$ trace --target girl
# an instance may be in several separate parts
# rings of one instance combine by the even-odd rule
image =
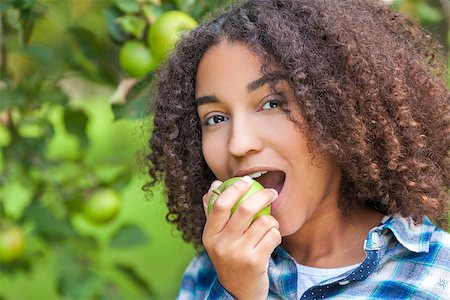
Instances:
[[[370,0],[249,0],[231,8],[215,19],[202,25],[184,37],[159,73],[154,108],[154,129],[150,143],[150,187],[161,180],[167,188],[168,218],[199,251],[187,269],[182,281],[178,299],[362,299],[450,299],[450,237],[443,229],[447,224],[450,137],[449,94],[444,81],[445,59],[438,44],[407,18],[391,11],[382,3]],[[218,197],[207,216],[206,209],[213,190],[225,180],[237,176],[242,177]],[[249,197],[231,214],[231,208],[250,187],[252,177],[266,188]],[[271,205],[271,214],[252,219],[266,205]]]

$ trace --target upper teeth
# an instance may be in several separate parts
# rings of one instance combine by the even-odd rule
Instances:
[[[267,171],[258,171],[260,172],[256,172],[248,175],[250,176],[250,177],[254,179],[259,177],[269,172]]]

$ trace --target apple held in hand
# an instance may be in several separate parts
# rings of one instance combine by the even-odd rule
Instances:
[[[241,179],[241,177],[233,177],[223,182],[218,188],[213,190],[213,195],[210,200],[208,204],[208,214],[210,214],[213,205],[217,199],[221,194],[223,192],[230,186],[235,182]],[[252,179],[251,185],[248,191],[238,200],[236,204],[232,208],[231,213],[232,215],[239,205],[251,195],[256,192],[265,188],[257,181]],[[271,210],[270,205],[268,205],[260,211],[254,216],[253,220],[257,219],[260,215],[270,215]]]

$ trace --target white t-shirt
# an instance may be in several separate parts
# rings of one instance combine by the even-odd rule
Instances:
[[[320,268],[310,267],[299,264],[297,264],[298,278],[297,295],[297,299],[300,299],[304,292],[311,287],[323,281],[340,275],[350,270],[357,268],[360,264],[360,263],[352,265],[338,268]]]

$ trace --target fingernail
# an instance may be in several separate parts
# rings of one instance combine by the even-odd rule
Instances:
[[[248,184],[252,182],[252,180],[250,176],[247,175],[243,177],[242,176],[241,180]]]
[[[270,189],[270,190],[274,195],[275,196],[273,200],[275,200],[278,196],[278,192],[274,189]]]
[[[213,181],[211,185],[211,189],[214,189],[218,187],[222,184],[222,182],[218,180],[214,180],[216,181]]]

